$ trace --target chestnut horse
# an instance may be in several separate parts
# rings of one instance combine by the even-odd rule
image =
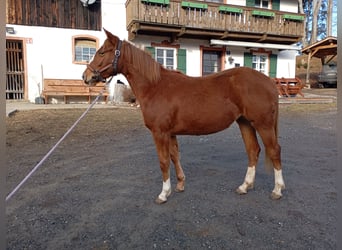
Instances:
[[[271,195],[272,199],[279,199],[282,195],[281,191],[285,186],[282,175],[280,148],[277,137],[278,113],[278,94],[274,82],[268,77],[261,73],[246,67],[235,68],[203,77],[190,77],[178,71],[166,69],[155,61],[149,54],[126,41],[122,41],[116,36],[105,30],[107,38],[83,73],[83,79],[86,84],[93,85],[119,73],[124,74],[140,104],[145,125],[152,133],[159,159],[163,182],[162,190],[156,200],[157,203],[164,203],[171,193],[170,170],[170,159],[174,163],[177,180],[175,191],[180,192],[184,191],[185,177],[180,161],[178,146],[176,135],[201,135],[214,133],[226,129],[235,121],[239,126],[248,156],[248,166],[244,181],[236,190],[238,194],[244,194],[254,186],[255,171],[260,151],[256,133],[258,132],[265,147],[266,158],[266,165],[273,165],[275,185]]]

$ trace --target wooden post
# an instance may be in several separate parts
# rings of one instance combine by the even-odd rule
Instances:
[[[312,54],[311,50],[308,55],[307,67],[306,76],[306,84],[309,89],[311,88],[310,83],[310,63],[312,55]]]

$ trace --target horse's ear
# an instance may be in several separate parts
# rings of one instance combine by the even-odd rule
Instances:
[[[109,31],[104,28],[103,29],[107,37],[108,39],[110,35],[112,35]]]
[[[108,39],[111,40],[112,38],[116,38],[115,37],[112,33],[108,31],[104,28],[103,29],[105,32]]]

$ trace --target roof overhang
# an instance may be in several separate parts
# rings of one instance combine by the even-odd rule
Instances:
[[[321,58],[321,60],[326,60],[324,59],[328,56],[333,56],[333,57],[337,55],[337,37],[331,37],[331,36],[308,46],[302,49],[302,53],[310,55],[310,57],[314,57]]]
[[[229,41],[212,39],[211,38],[210,43],[211,45],[215,45],[234,46],[240,47],[255,48],[273,49],[284,50],[293,50],[300,51],[301,49],[301,47],[296,45],[284,45],[280,44],[260,43],[249,42],[237,41]]]

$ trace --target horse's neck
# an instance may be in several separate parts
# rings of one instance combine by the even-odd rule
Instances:
[[[146,55],[130,44],[125,42],[122,47],[123,52],[120,59],[120,69],[121,73],[125,75],[136,97],[140,103],[142,105],[146,99],[154,93],[155,89],[155,85],[160,81],[159,76],[160,65],[155,62],[152,58]],[[137,53],[136,57],[133,58],[132,54]]]
[[[129,63],[126,63],[123,69],[122,74],[125,76],[129,83],[135,96],[141,105],[144,103],[148,96],[148,95],[152,94],[154,84],[149,82],[147,79],[145,79],[133,65]]]

